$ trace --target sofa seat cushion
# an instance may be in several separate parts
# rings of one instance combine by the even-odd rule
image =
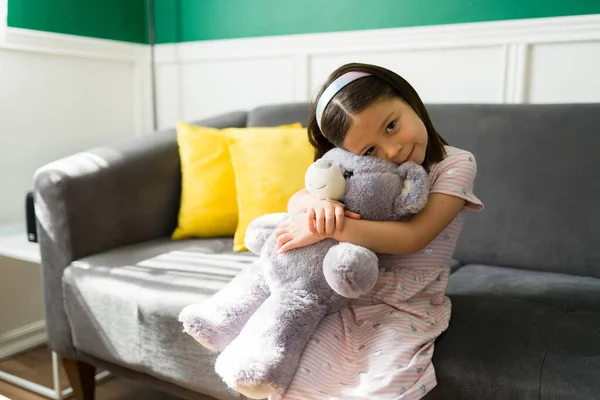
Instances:
[[[431,392],[427,399],[596,399],[600,390],[600,288],[600,279],[479,265],[465,265],[451,275],[448,290],[453,306],[450,327],[437,341],[434,360],[439,386]]]
[[[69,318],[74,344],[78,350],[109,362],[141,372],[220,399],[237,399],[241,397],[226,387],[215,373],[213,365],[216,355],[206,350],[184,332],[178,320],[179,313],[185,305],[203,301],[227,284],[241,269],[250,265],[256,258],[252,253],[232,253],[233,239],[196,239],[173,241],[165,239],[117,249],[73,262],[65,271],[63,278],[65,308]]]

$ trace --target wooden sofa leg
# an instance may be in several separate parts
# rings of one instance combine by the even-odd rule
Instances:
[[[73,390],[74,400],[94,400],[95,390],[95,367],[86,363],[79,361],[62,357],[62,364],[70,384]]]

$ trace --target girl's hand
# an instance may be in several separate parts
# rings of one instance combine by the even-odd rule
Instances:
[[[277,238],[276,247],[277,254],[281,254],[289,250],[310,245],[325,239],[325,238],[309,231],[309,220],[306,213],[301,213],[289,220],[280,224],[280,225],[275,232]]]
[[[308,218],[308,225],[310,232],[323,237],[330,237],[335,234],[340,234],[343,230],[344,218],[360,219],[360,215],[350,211],[346,210],[342,204],[336,202],[325,200],[314,199],[314,201],[308,206],[306,211]]]

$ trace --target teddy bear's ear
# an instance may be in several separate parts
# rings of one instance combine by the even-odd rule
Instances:
[[[421,166],[412,162],[406,162],[397,167],[397,173],[400,178],[402,185],[395,201],[395,210],[398,215],[402,216],[416,213],[423,209],[427,203],[430,187],[430,182],[429,177],[425,169]]]

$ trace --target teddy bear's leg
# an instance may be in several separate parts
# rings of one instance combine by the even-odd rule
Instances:
[[[280,223],[289,217],[289,214],[285,213],[274,213],[262,216],[255,219],[250,223],[246,230],[245,237],[245,246],[253,253],[259,255],[263,246],[271,234],[276,230]]]
[[[222,351],[239,333],[250,317],[260,306],[270,293],[263,276],[260,260],[258,260],[250,266],[241,271],[222,289],[204,302],[190,305],[184,308],[179,315],[179,320],[183,325],[185,331],[206,348],[216,351]]]
[[[250,398],[261,399],[267,397],[272,393],[283,393],[291,382],[297,368],[301,354],[317,325],[326,313],[327,308],[315,295],[302,290],[291,290],[289,291],[279,291],[271,295],[250,319],[237,338],[217,358],[215,369],[227,385]]]
[[[323,261],[324,274],[328,283],[336,292],[345,297],[350,298],[356,298],[370,291],[376,283],[379,275],[378,259],[375,253],[362,246],[358,246],[348,243],[340,243],[330,248]]]

